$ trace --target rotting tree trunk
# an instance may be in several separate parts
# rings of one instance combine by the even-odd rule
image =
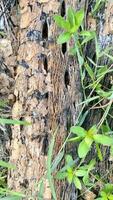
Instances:
[[[88,29],[93,30],[97,30],[99,34],[99,41],[103,49],[108,43],[112,43],[112,33],[113,29],[112,25],[113,17],[112,19],[113,4],[112,0],[109,0],[106,4],[106,8],[99,17],[101,17],[97,21],[91,17],[90,12],[91,8],[95,2],[94,0],[90,1],[86,0],[81,1],[69,0],[65,1],[51,0],[40,0],[36,1],[20,0],[20,30],[18,36],[19,44],[17,73],[15,79],[16,82],[14,94],[16,97],[16,101],[13,107],[13,118],[30,121],[32,122],[32,126],[22,127],[24,126],[15,126],[11,129],[13,133],[12,137],[11,152],[12,150],[10,161],[16,165],[16,170],[9,173],[8,183],[10,187],[18,191],[26,191],[26,195],[32,195],[36,200],[37,192],[37,188],[35,185],[43,175],[46,169],[47,153],[48,147],[51,137],[58,126],[59,128],[56,138],[56,142],[55,153],[57,154],[67,134],[68,124],[70,125],[75,123],[79,110],[76,106],[77,103],[81,101],[81,93],[79,72],[79,68],[74,57],[68,55],[68,46],[64,45],[60,46],[57,45],[55,39],[59,33],[59,32],[55,25],[52,17],[55,13],[59,13],[63,16],[65,16],[68,6],[72,6],[76,9],[85,6],[86,10],[87,22]],[[77,199],[75,192],[75,188],[65,187],[62,199],[64,200],[73,199]],[[45,182],[44,199],[51,200],[51,193],[46,179]],[[109,162],[102,162],[101,168],[105,174],[106,164],[108,168]],[[62,187],[57,185],[56,192],[57,190],[58,200],[61,200],[59,191]],[[91,113],[93,121],[94,123],[95,114]],[[89,117],[88,124],[92,123],[91,117]],[[96,121],[98,121],[98,117],[96,116]],[[93,52],[91,48],[91,52],[93,56]]]
[[[57,46],[55,39],[59,33],[53,20],[53,16],[55,13],[59,13],[64,16],[69,5],[75,7],[77,6],[75,0],[66,1],[50,0],[42,0],[36,1],[20,0],[19,4],[20,6],[20,30],[18,35],[19,43],[19,49],[17,59],[18,63],[17,72],[15,79],[16,80],[14,94],[16,97],[16,101],[13,107],[12,117],[16,119],[26,120],[32,122],[32,126],[14,126],[12,129],[11,154],[10,161],[16,165],[16,170],[9,172],[8,183],[10,188],[17,191],[26,191],[27,199],[30,194],[35,199],[37,199],[37,187],[34,186],[44,174],[46,169],[47,153],[48,147],[51,137],[58,126],[59,126],[55,144],[55,154],[59,151],[67,134],[67,127],[69,123],[74,124],[78,114],[78,111],[76,106],[81,100],[79,70],[78,66],[74,57],[68,55],[67,49],[67,45]],[[51,200],[51,193],[46,179],[43,199]],[[61,186],[58,186],[57,190],[58,199],[60,200],[60,193],[59,191]]]

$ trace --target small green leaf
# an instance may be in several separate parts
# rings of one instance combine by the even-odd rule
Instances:
[[[87,174],[83,177],[82,181],[83,179],[83,182],[86,186],[90,184],[89,181],[89,175]]]
[[[83,128],[79,126],[73,126],[70,128],[70,132],[75,134],[79,136],[80,137],[85,137],[87,133],[87,131]]]
[[[85,140],[85,139],[79,144],[78,151],[79,158],[84,158],[87,154],[89,151],[91,147],[91,146],[86,143]]]
[[[88,172],[89,172],[94,169],[94,166],[96,163],[95,159],[93,159],[89,162],[88,167]]]
[[[96,142],[103,145],[108,146],[109,146],[113,145],[113,137],[107,136],[105,135],[97,134],[93,136],[93,137],[95,141]]]
[[[82,177],[86,175],[87,173],[87,171],[85,170],[77,170],[75,174],[76,174],[77,177]]]
[[[73,180],[76,188],[80,190],[82,189],[82,186],[80,181],[78,177],[74,177],[74,180]]]
[[[97,70],[97,76],[98,78],[103,75],[105,75],[107,71],[108,71],[107,66],[102,66],[101,68]]]
[[[68,9],[68,15],[67,13],[68,20],[70,24],[71,28],[75,26],[75,14],[74,10],[70,7]]]
[[[92,80],[93,82],[94,80],[94,73],[92,69],[88,64],[89,63],[85,63],[84,65],[86,70],[87,70],[88,73]]]
[[[67,140],[70,142],[77,142],[81,140],[83,138],[81,137],[74,137]]]
[[[93,135],[97,133],[98,130],[97,129],[96,125],[93,126],[89,129],[87,135],[88,133],[88,136],[92,137]]]
[[[70,167],[70,169],[67,169],[67,179],[70,185],[72,183],[73,177],[73,171]]]
[[[80,33],[80,37],[81,36],[91,37],[93,34],[93,38],[95,36],[95,32],[93,31],[81,31]]]
[[[69,21],[65,20],[64,19],[64,18],[59,15],[55,15],[54,18],[55,21],[57,25],[58,26],[63,29],[67,31],[71,30],[70,29],[70,25]]]
[[[70,155],[66,155],[65,159],[67,164],[72,162],[73,160],[72,156]]]
[[[81,45],[82,45],[89,42],[91,40],[95,38],[95,32],[93,30],[92,32],[88,31],[82,31],[82,33],[80,33],[80,35],[85,36],[85,37],[82,42]]]
[[[64,32],[63,34],[59,35],[58,40],[57,38],[57,43],[60,44],[62,44],[69,41],[71,37],[71,34],[68,32]]]
[[[55,177],[56,179],[63,180],[68,176],[67,172],[58,172],[56,176]]]
[[[84,10],[82,9],[78,11],[75,13],[75,22],[78,27],[79,28],[83,21],[84,17]]]

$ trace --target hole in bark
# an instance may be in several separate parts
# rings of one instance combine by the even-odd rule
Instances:
[[[45,156],[46,154],[47,156],[49,142],[48,141],[48,137],[47,133],[44,137],[42,147],[41,154]]]
[[[65,54],[67,50],[67,43],[63,43],[65,44],[62,44],[62,53]]]
[[[29,181],[26,179],[24,179],[22,183],[20,183],[21,186],[27,189],[29,185]]]
[[[65,1],[63,1],[61,7],[61,16],[64,17],[66,13],[65,9],[66,11],[65,6]]]
[[[33,6],[30,4],[28,4],[28,8],[29,6],[31,13],[33,9]]]
[[[17,66],[15,66],[14,68],[13,66],[14,72],[14,76],[18,75],[17,74]]]
[[[64,80],[65,83],[66,89],[69,84],[70,82],[69,74],[68,70],[65,71]]]
[[[42,33],[42,37],[43,39],[47,39],[48,37],[48,25],[46,19],[44,23],[43,22]]]
[[[22,131],[24,127],[23,125],[20,125],[20,131]],[[18,120],[23,121],[24,121],[24,118],[22,117]]]
[[[44,68],[47,73],[48,70],[48,64],[47,57],[48,56],[44,55],[43,62]]]

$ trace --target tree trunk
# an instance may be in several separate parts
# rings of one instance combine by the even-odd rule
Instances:
[[[68,125],[74,124],[79,111],[76,106],[81,100],[80,86],[79,69],[74,57],[68,55],[67,47],[68,48],[66,44],[60,46],[56,44],[55,38],[58,36],[59,32],[53,20],[53,16],[55,13],[59,13],[63,16],[65,16],[68,5],[76,7],[76,3],[72,0],[59,2],[58,0],[39,0],[38,2],[34,1],[20,0],[19,4],[20,6],[20,30],[18,34],[19,47],[17,59],[18,63],[17,72],[15,79],[16,80],[14,94],[16,97],[16,101],[13,107],[12,117],[16,119],[25,120],[32,122],[32,126],[16,126],[12,127],[11,156],[9,161],[16,165],[16,170],[11,170],[8,179],[8,183],[10,187],[17,191],[26,191],[27,199],[31,195],[36,200],[38,189],[35,185],[42,177],[45,174],[47,157],[48,146],[51,140],[51,136],[53,135],[55,130],[59,127],[56,137],[54,153],[57,154],[61,147],[67,134]],[[44,195],[43,199],[51,200],[51,193],[48,185],[48,181],[45,178]],[[57,185],[57,198],[60,199],[60,194],[59,192],[61,185]]]
[[[68,0],[64,1],[54,0],[40,0],[36,1],[24,0],[19,0],[20,10],[20,28],[18,34],[19,49],[17,52],[17,60],[18,64],[16,72],[14,94],[16,97],[16,101],[13,107],[12,114],[13,119],[27,120],[33,124],[30,126],[13,126],[12,131],[11,152],[10,161],[16,165],[16,170],[12,170],[9,172],[8,183],[13,190],[25,192],[27,196],[25,199],[28,200],[31,195],[35,199],[37,199],[38,188],[37,184],[45,173],[46,167],[48,147],[55,130],[59,127],[56,136],[54,154],[58,153],[67,135],[68,127],[75,123],[80,109],[77,105],[82,99],[80,82],[79,67],[76,58],[69,55],[68,48],[69,50],[69,45],[64,44],[60,46],[56,44],[56,38],[60,32],[54,23],[53,16],[56,12],[62,15],[60,16],[65,16],[68,7],[71,6],[76,9],[83,7],[86,9],[86,19],[85,23],[89,29],[94,30],[96,29],[96,25],[99,21],[98,31],[100,44],[106,46],[112,38],[111,34],[113,30],[112,25],[112,13],[108,11],[113,9],[113,4],[110,0],[106,5],[105,13],[100,11],[100,17],[97,21],[90,16],[91,5],[93,5],[95,1],[81,0],[83,1]],[[57,200],[78,199],[74,186],[63,185],[62,183],[56,183]],[[44,193],[43,200],[52,199],[48,181],[45,177],[44,184]],[[102,22],[105,18],[105,23]]]

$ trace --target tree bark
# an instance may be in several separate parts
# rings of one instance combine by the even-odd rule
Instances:
[[[45,173],[48,147],[52,136],[57,127],[59,127],[56,137],[54,153],[57,154],[61,147],[67,135],[67,126],[75,123],[79,110],[76,106],[81,100],[79,69],[76,61],[74,57],[70,56],[67,50],[68,46],[65,44],[61,46],[57,45],[55,39],[58,36],[59,32],[53,20],[53,16],[55,13],[59,13],[63,16],[65,16],[68,5],[76,7],[76,2],[72,0],[59,2],[58,0],[41,0],[37,1],[20,0],[19,4],[20,6],[20,30],[18,35],[19,45],[19,49],[17,59],[18,63],[17,72],[15,79],[15,87],[14,94],[16,97],[16,101],[13,107],[12,117],[16,119],[25,120],[32,122],[32,126],[16,126],[12,127],[11,156],[9,161],[16,165],[16,170],[12,170],[9,172],[8,183],[10,187],[17,191],[25,191],[27,196],[26,199],[31,195],[36,200],[38,189],[35,185]],[[49,187],[48,180],[45,179],[44,192],[43,200],[51,200],[51,193]],[[59,192],[61,185],[57,185],[57,199],[60,199],[60,194]]]
[[[53,134],[57,127],[59,127],[56,137],[54,155],[58,153],[67,135],[68,127],[75,123],[80,109],[77,105],[82,99],[80,82],[79,67],[76,58],[69,55],[68,49],[71,44],[64,44],[60,46],[56,44],[56,39],[60,31],[56,26],[53,19],[53,14],[58,13],[65,17],[68,6],[78,9],[82,7],[86,9],[86,24],[89,30],[97,30],[99,34],[99,40],[101,47],[105,47],[109,41],[112,42],[112,33],[113,29],[112,24],[112,16],[113,4],[111,0],[106,3],[106,9],[100,13],[99,20],[92,18],[90,14],[91,6],[96,1],[90,1],[84,0],[80,1],[70,0],[63,1],[55,0],[40,0],[36,1],[24,0],[20,0],[19,4],[20,6],[20,27],[18,35],[19,48],[17,58],[18,65],[16,73],[14,94],[16,97],[16,101],[13,107],[12,117],[16,119],[25,120],[32,122],[32,126],[13,126],[12,129],[11,154],[10,161],[16,165],[16,170],[12,170],[9,172],[8,183],[11,188],[17,191],[25,191],[26,195],[27,195],[26,200],[31,196],[35,199],[37,199],[38,187],[36,185],[45,173],[46,167],[48,147],[50,143]],[[76,191],[74,186],[63,185],[61,182],[56,184],[57,199],[59,200],[78,199]],[[44,193],[43,200],[52,199],[48,182],[45,178]],[[95,25],[99,22],[98,31]],[[91,51],[93,56],[93,46]],[[94,120],[94,116],[91,112],[92,117]],[[92,123],[89,119],[88,124]],[[99,120],[97,116],[95,120]],[[105,168],[104,161],[103,168]]]

